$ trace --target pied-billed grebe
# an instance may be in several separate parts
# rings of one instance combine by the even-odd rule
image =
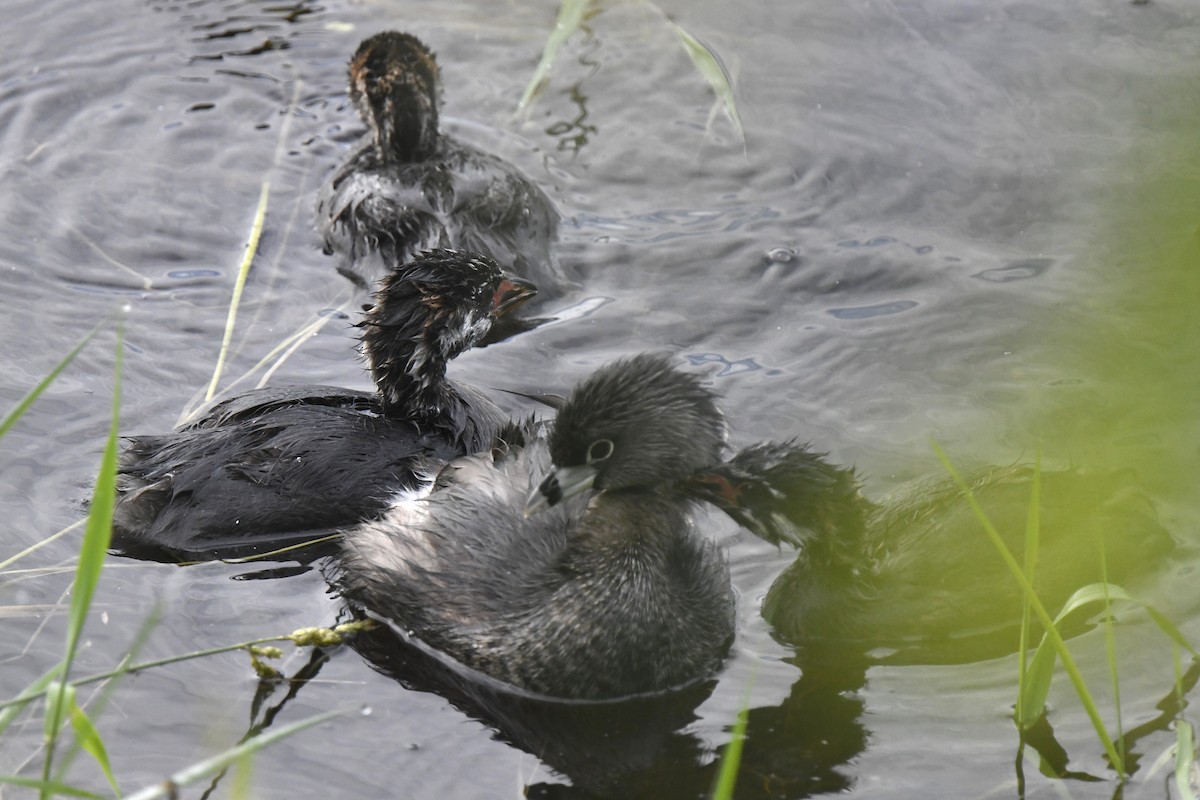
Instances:
[[[363,287],[383,273],[387,264],[406,261],[415,253],[433,247],[452,247],[479,252],[512,266],[514,273],[533,281],[544,293],[563,283],[552,250],[560,218],[546,194],[509,163],[439,132],[440,74],[434,55],[418,38],[406,33],[387,31],[363,40],[349,64],[349,95],[370,132],[367,140],[340,165],[322,191],[317,214],[326,252],[335,255],[339,271]]]
[[[420,486],[430,465],[488,447],[505,416],[479,391],[446,378],[447,362],[487,333],[494,319],[534,293],[532,285],[504,273],[492,260],[479,255],[442,250],[425,253],[385,277],[359,325],[363,349],[377,386],[376,393],[313,385],[258,389],[216,405],[205,417],[165,436],[132,436],[120,459],[113,542],[116,550],[141,557],[174,558],[251,553],[305,540],[382,512],[396,493]]]
[[[874,504],[863,497],[852,471],[834,467],[805,447],[789,443],[764,443],[741,451],[731,461],[700,472],[694,486],[699,496],[721,507],[744,526],[771,542],[789,541],[800,549],[796,558],[772,584],[761,611],[781,639],[793,644],[836,643],[878,652],[891,660],[929,663],[967,661],[1015,651],[1023,598],[1019,585],[991,543],[957,485],[949,479],[913,481]],[[1088,473],[1078,469],[1040,472],[1039,550],[1033,584],[1043,602],[1054,615],[1077,588],[1105,579],[1119,584],[1153,567],[1174,547],[1170,535],[1159,525],[1153,506],[1127,471]],[[966,478],[973,494],[1017,561],[1022,563],[1034,468],[1026,466],[981,469]]]
[[[444,469],[429,497],[400,501],[380,518],[347,530],[334,580],[348,599],[394,622],[460,662],[502,681],[545,695],[585,699],[613,698],[665,689],[709,676],[720,664],[734,634],[734,598],[727,566],[716,544],[698,538],[688,519],[690,501],[681,484],[695,470],[720,458],[726,427],[713,395],[697,378],[674,369],[665,357],[641,355],[607,365],[576,387],[559,412],[548,437],[538,423],[514,424],[491,451],[455,461]]]

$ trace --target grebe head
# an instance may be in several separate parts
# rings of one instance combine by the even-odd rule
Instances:
[[[440,73],[434,54],[416,37],[406,33],[387,31],[363,40],[351,61],[349,69],[349,94],[363,120],[372,130],[382,158],[405,162],[426,160],[436,151],[438,136],[438,110],[440,103]]]
[[[665,355],[643,354],[606,365],[576,387],[555,420],[549,443],[554,470],[529,497],[526,514],[592,487],[598,490],[647,489],[680,481],[699,468],[719,461],[726,439],[726,421],[716,405],[716,394],[701,384],[701,378],[675,369]]]
[[[403,406],[412,402],[415,394],[437,389],[443,380],[447,363],[467,348],[472,347],[491,330],[494,321],[536,293],[533,284],[505,273],[496,262],[480,254],[441,249],[424,252],[383,279],[360,324],[363,347],[377,386],[387,407]]]

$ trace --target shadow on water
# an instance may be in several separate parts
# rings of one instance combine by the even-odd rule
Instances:
[[[435,693],[494,732],[495,737],[534,756],[566,781],[526,784],[523,795],[533,798],[705,798],[709,794],[720,758],[689,728],[697,707],[708,699],[717,682],[707,681],[653,695],[602,702],[569,702],[530,694],[463,667],[398,630],[384,625],[354,637],[350,645],[372,668],[412,691]],[[866,706],[863,696],[873,658],[850,647],[800,647],[792,660],[803,672],[780,704],[749,708],[745,742],[733,796],[749,800],[794,800],[853,789],[856,783],[849,766],[866,749],[870,736],[864,720]],[[1044,717],[1015,740],[1015,770],[1019,796],[1024,797],[1024,748],[1031,748],[1046,775],[1087,783],[1111,781],[1111,777],[1071,768],[1072,756],[1056,738],[1052,724]],[[1123,732],[1120,740],[1130,778],[1142,770],[1144,750],[1154,735],[1168,733],[1187,704],[1184,699],[1200,679],[1200,663],[1193,663],[1173,689],[1156,704],[1160,714]],[[330,653],[318,648],[302,668],[285,679],[262,679],[250,708],[251,723],[242,741],[271,727],[277,716],[320,671]],[[273,698],[282,686],[287,690],[280,698]],[[210,793],[224,776],[214,779]]]

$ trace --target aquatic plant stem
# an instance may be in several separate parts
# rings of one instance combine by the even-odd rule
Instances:
[[[60,681],[66,684],[74,658],[111,540],[112,517],[116,494],[117,446],[120,415],[121,379],[123,368],[123,323],[118,318],[114,361],[114,381],[111,408],[111,421],[91,502],[72,589],[66,642]],[[45,785],[50,783],[57,733],[64,719],[67,691],[54,691],[47,712],[47,732],[46,755],[43,764],[42,780]],[[40,790],[40,797],[48,797],[49,788]],[[52,691],[53,686],[49,685],[46,691]]]
[[[30,546],[8,558],[0,562],[0,571],[4,570],[15,562],[60,538],[66,534],[77,529],[85,524],[86,519],[80,519],[46,538]]]
[[[205,396],[206,402],[211,400],[216,391],[231,342],[238,309],[249,271],[255,257],[264,224],[270,193],[270,178],[263,180],[258,204],[245,252],[241,263],[231,299],[223,338],[216,365]]]
[[[136,673],[147,669],[179,662],[243,649],[271,642],[290,641],[290,636],[273,636],[254,640],[171,656],[156,660],[131,664],[123,662],[112,670],[80,678],[71,682],[71,687],[78,687],[113,678],[128,673]],[[37,699],[41,694],[41,690],[30,692],[24,692],[17,697],[0,703],[0,711],[14,706],[23,705]],[[53,679],[53,675],[48,673],[42,680],[47,682]]]
[[[1123,731],[1123,718],[1121,706],[1121,697],[1112,609],[1112,598],[1109,588],[1105,545],[1103,537],[1098,537],[1102,574],[1105,643],[1107,660],[1109,666],[1116,720],[1115,729],[1119,732]],[[1124,735],[1118,738],[1122,762],[1127,755]]]
[[[960,490],[990,539],[1028,599],[1072,683],[1112,765],[1122,779],[1126,778],[1124,763],[1107,731],[1099,712],[1075,661],[1032,585],[977,501],[972,490],[936,442],[930,442],[935,453]]]
[[[1025,539],[1025,575],[1032,586],[1040,544],[1040,450],[1036,456],[1032,479],[1030,503],[1027,512]],[[1031,606],[1029,596],[1022,594],[1022,616],[1018,652],[1018,680],[1017,719],[1022,720],[1028,719],[1024,705],[1029,665],[1028,654],[1031,619]]]
[[[329,628],[304,627],[285,635],[278,635],[176,655],[150,661],[128,665],[127,659],[115,669],[75,680],[70,685],[75,688],[115,677],[177,662],[240,650],[247,650],[267,643],[289,641],[298,646],[333,646],[341,643],[345,635],[372,629],[377,623],[371,620],[359,620]],[[17,697],[0,703],[0,711],[12,706],[26,704],[40,696],[40,689],[35,691],[28,690]],[[40,680],[48,683],[60,670],[53,670]]]
[[[28,392],[8,414],[0,422],[0,437],[3,437],[45,390],[74,359],[83,348],[93,337],[101,325],[97,323],[75,346],[35,387]]]
[[[353,709],[338,709],[313,716],[275,730],[270,733],[253,737],[240,744],[206,760],[197,763],[172,775],[167,779],[134,794],[126,796],[126,800],[155,800],[166,797],[176,797],[178,788],[189,784],[207,775],[220,770],[237,760],[255,752],[265,746],[336,717],[351,713]]]
[[[741,758],[746,736],[751,695],[754,683],[754,674],[747,683],[742,703],[731,731],[731,738],[721,757],[719,766],[710,795],[710,800],[732,800],[740,767]]]
[[[559,49],[580,26],[593,4],[593,0],[562,0],[556,20],[554,29],[548,37],[539,62],[519,101],[516,113],[519,115],[526,110],[548,82],[550,72]]]

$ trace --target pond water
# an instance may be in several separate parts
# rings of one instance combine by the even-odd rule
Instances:
[[[460,357],[454,375],[484,388],[561,391],[616,354],[668,350],[719,388],[737,443],[795,437],[858,469],[872,498],[913,479],[942,477],[931,439],[964,464],[1031,462],[1136,467],[1179,551],[1134,589],[1200,640],[1200,593],[1196,593],[1195,412],[1142,414],[1135,399],[1196,372],[1178,361],[1178,328],[1129,334],[1161,289],[1112,243],[1126,201],[1141,198],[1138,166],[1195,177],[1195,161],[1175,166],[1170,154],[1195,131],[1200,10],[1191,0],[1033,2],[962,0],[737,3],[664,1],[663,9],[715,51],[734,80],[744,142],[660,16],[638,3],[611,3],[563,48],[546,91],[524,115],[513,114],[556,15],[555,2],[296,2],[113,0],[83,4],[10,0],[0,39],[0,272],[3,276],[0,395],[8,409],[95,325],[100,333],[0,444],[3,559],[81,518],[108,426],[116,314],[125,318],[122,433],[165,432],[199,402],[217,360],[229,299],[265,181],[270,187],[262,239],[241,307],[223,386],[312,320],[327,319],[268,380],[369,387],[353,348],[354,294],[321,251],[312,221],[317,187],[363,130],[345,98],[345,63],[360,38],[387,27],[413,31],[435,48],[443,71],[448,129],[517,165],[545,188],[565,216],[559,254],[574,287],[552,302],[591,313]],[[264,718],[277,725],[336,708],[354,711],[265,749],[252,763],[255,796],[466,798],[510,795],[704,797],[740,707],[751,709],[738,797],[799,797],[841,790],[859,798],[1017,796],[1014,656],[954,665],[855,664],[803,670],[804,656],[775,641],[757,608],[790,556],[709,514],[699,524],[726,544],[740,601],[737,643],[715,682],[636,711],[593,709],[620,741],[589,739],[567,711],[486,697],[439,673],[437,659],[414,648],[399,684],[348,647],[311,666],[307,650],[288,650],[280,668],[312,679],[264,698],[243,653],[196,659],[125,678],[96,719],[123,790],[138,789],[234,744]],[[261,568],[217,563],[184,568],[112,558],[105,571],[75,673],[111,669],[151,614],[161,614],[138,657],[150,659],[333,623],[340,612],[319,572],[240,581]],[[0,698],[14,695],[60,658],[77,531],[0,573]],[[1122,728],[1145,727],[1127,797],[1165,797],[1167,771],[1150,767],[1175,739],[1155,704],[1172,691],[1171,646],[1143,612],[1119,611]],[[1025,757],[1024,792],[1030,797],[1111,797],[1121,790],[1064,677],[1052,688],[1050,724],[1073,778],[1048,779]],[[41,721],[35,714],[4,733],[0,774],[39,774]],[[1100,628],[1071,642],[1115,729]],[[104,776],[83,758],[68,773],[72,783],[106,793]],[[1171,198],[1173,212],[1195,224],[1196,194]]]

